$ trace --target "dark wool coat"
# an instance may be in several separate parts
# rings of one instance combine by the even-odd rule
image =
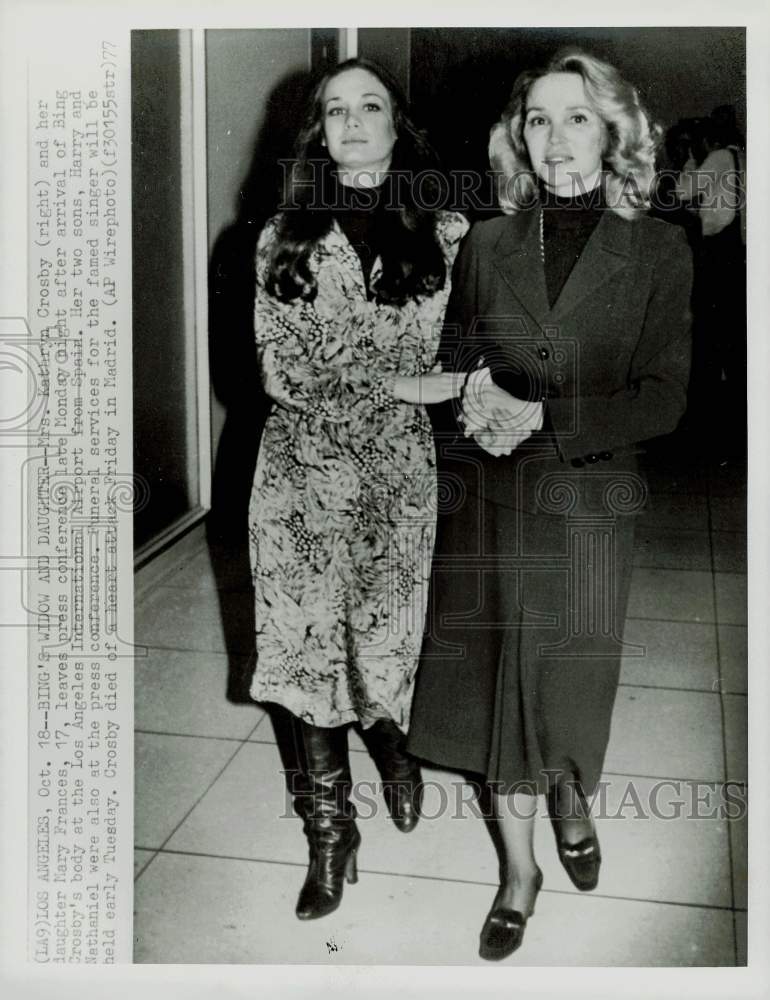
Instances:
[[[477,224],[466,237],[456,263],[442,346],[444,365],[458,371],[489,364],[496,382],[519,397],[544,400],[545,426],[509,457],[492,457],[463,435],[456,401],[433,410],[440,476],[438,533],[432,577],[430,607],[409,732],[410,752],[443,766],[480,773],[491,781],[530,783],[532,790],[546,791],[550,771],[574,772],[590,794],[602,771],[622,652],[643,656],[643,650],[623,648],[622,635],[632,564],[634,516],[643,508],[647,487],[636,466],[640,442],[673,431],[684,411],[690,363],[691,253],[678,228],[646,216],[631,222],[605,210],[553,307],[549,309],[540,245],[540,211],[535,209]]]

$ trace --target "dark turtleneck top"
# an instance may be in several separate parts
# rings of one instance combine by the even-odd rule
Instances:
[[[382,227],[381,222],[384,209],[383,185],[364,188],[358,188],[344,185],[335,178],[333,187],[334,203],[333,214],[346,237],[355,250],[360,260],[366,287],[369,294],[369,281],[374,262],[381,250]]]
[[[592,233],[600,220],[603,212],[607,210],[603,192],[600,188],[572,197],[562,197],[549,192],[541,186],[540,191],[543,214],[543,237],[545,277],[549,306],[553,306]]]

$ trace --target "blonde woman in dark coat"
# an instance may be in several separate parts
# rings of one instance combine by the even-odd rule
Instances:
[[[505,215],[476,225],[466,238],[456,261],[443,352],[457,371],[471,371],[461,400],[445,404],[435,424],[443,489],[432,581],[432,601],[409,733],[409,751],[443,766],[480,775],[488,782],[503,847],[500,888],[481,931],[480,954],[487,959],[501,959],[518,948],[543,879],[532,849],[537,796],[546,794],[561,862],[578,890],[596,887],[602,854],[587,804],[601,775],[619,674],[624,618],[631,574],[634,518],[643,506],[647,489],[637,467],[639,442],[674,431],[685,407],[690,358],[691,255],[677,227],[646,217],[657,136],[631,87],[614,68],[580,51],[560,52],[546,68],[519,76],[503,119],[491,132],[490,154],[500,177],[500,199]]]

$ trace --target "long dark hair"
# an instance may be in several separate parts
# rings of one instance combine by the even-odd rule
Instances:
[[[401,305],[409,298],[432,294],[444,285],[446,274],[445,261],[435,233],[435,209],[425,207],[439,203],[437,193],[441,183],[438,159],[423,131],[417,128],[408,116],[406,101],[396,81],[387,71],[366,59],[350,58],[321,77],[312,94],[308,113],[296,139],[294,160],[286,172],[281,219],[266,281],[267,292],[283,301],[314,299],[318,286],[309,266],[310,253],[331,228],[333,219],[334,164],[322,142],[324,112],[322,97],[327,83],[349,69],[360,68],[374,75],[389,92],[396,136],[389,173],[379,198],[385,202],[380,217],[382,272],[372,289],[378,303]],[[419,184],[419,200],[414,196]]]

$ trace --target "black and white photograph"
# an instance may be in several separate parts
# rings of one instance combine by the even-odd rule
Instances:
[[[8,151],[0,177],[0,520],[1,749],[0,980],[4,996],[229,996],[425,995],[760,996],[768,992],[767,795],[760,780],[770,758],[767,705],[768,404],[767,159],[770,19],[750,0],[723,10],[709,0],[622,10],[602,1],[466,5],[257,9],[242,0],[0,1],[0,134]]]
[[[737,28],[463,28],[160,30],[132,32],[134,470],[148,480],[150,501],[135,517],[138,560],[135,640],[148,654],[136,660],[135,962],[465,964],[505,961],[530,966],[739,966],[746,962],[746,157],[745,30]]]

